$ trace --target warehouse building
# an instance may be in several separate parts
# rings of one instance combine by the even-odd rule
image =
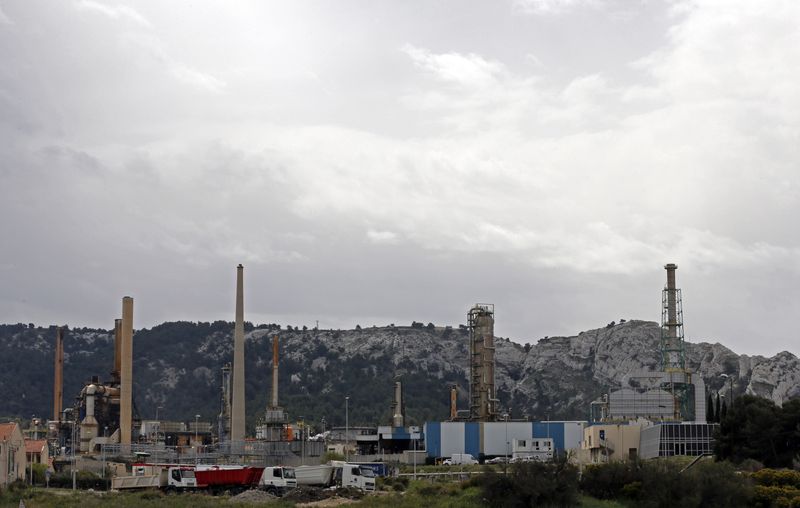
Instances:
[[[424,434],[427,456],[433,458],[449,457],[454,454],[467,453],[476,458],[483,457],[501,456],[509,454],[514,440],[552,439],[556,455],[567,451],[580,449],[586,422],[580,421],[551,421],[539,422],[517,421],[499,422],[427,422],[424,427]]]

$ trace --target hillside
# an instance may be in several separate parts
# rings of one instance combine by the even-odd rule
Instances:
[[[350,422],[355,425],[388,422],[394,379],[404,381],[408,416],[413,424],[448,416],[448,386],[459,384],[460,407],[466,407],[467,357],[467,330],[462,327],[387,327],[346,330],[300,330],[248,324],[246,328],[246,387],[248,422],[250,428],[266,404],[271,377],[271,335],[279,334],[281,342],[280,402],[293,417],[319,422],[324,417],[328,425],[344,425],[344,397],[350,395]],[[497,382],[499,399],[516,417],[585,419],[589,402],[614,385],[627,373],[658,366],[659,326],[654,322],[632,321],[584,332],[572,337],[552,337],[524,346],[505,339],[497,339]],[[221,366],[232,358],[232,323],[219,321],[212,323],[167,322],[150,329],[136,330],[134,341],[135,406],[142,417],[153,418],[158,405],[161,418],[190,420],[196,413],[211,421],[219,412]],[[0,416],[26,417],[33,415],[51,417],[52,400],[54,328],[19,325],[0,325]],[[719,343],[687,343],[687,356],[690,367],[700,372],[711,390],[719,390],[726,381],[719,376],[724,373],[734,377],[734,393],[753,393],[779,402],[800,396],[800,360],[788,351],[771,357],[738,355]],[[65,335],[65,406],[92,374],[105,378],[112,367],[113,331],[73,328]]]

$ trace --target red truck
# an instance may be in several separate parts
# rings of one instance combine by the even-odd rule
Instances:
[[[198,489],[208,489],[214,493],[227,491],[234,493],[258,487],[264,468],[262,467],[234,465],[196,465],[194,471]]]

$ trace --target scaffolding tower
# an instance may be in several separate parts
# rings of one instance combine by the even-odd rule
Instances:
[[[495,362],[494,329],[494,304],[477,304],[470,309],[468,316],[468,321],[470,341],[470,421],[495,421],[497,417],[497,401],[495,393],[495,378],[494,374]]]

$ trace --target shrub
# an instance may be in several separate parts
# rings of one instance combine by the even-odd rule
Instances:
[[[791,470],[763,469],[752,474],[751,476],[759,486],[786,486],[800,489],[800,472]]]
[[[511,508],[533,506],[575,506],[578,501],[578,469],[562,460],[557,464],[521,463],[513,464],[508,475],[501,475],[493,472],[485,474],[470,480],[469,484],[480,486],[484,500],[491,500],[491,505]]]

